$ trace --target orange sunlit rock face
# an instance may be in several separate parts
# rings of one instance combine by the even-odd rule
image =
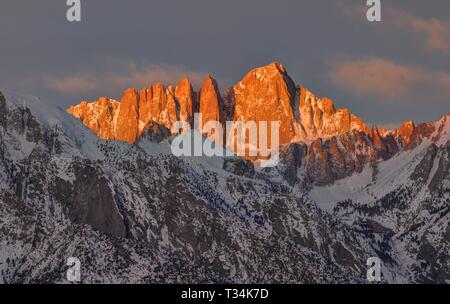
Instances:
[[[299,134],[307,139],[313,139],[319,137],[324,138],[334,136],[352,130],[359,130],[367,133],[369,129],[362,119],[350,113],[348,109],[336,109],[332,101],[328,98],[318,98],[306,88],[302,87],[299,89],[300,101],[300,123],[302,127],[303,134]]]
[[[152,87],[148,88],[145,88],[140,91],[139,104],[139,135],[143,134],[142,133],[146,122],[150,121],[151,117],[151,103],[153,99],[153,94]]]
[[[179,117],[182,122],[191,126],[193,126],[194,109],[195,99],[195,93],[189,80],[187,77],[180,80],[176,87],[175,92],[175,98],[179,104]]]
[[[403,139],[405,144],[408,145],[411,137],[415,128],[413,121],[405,121],[400,127],[398,131],[398,136],[399,136]]]
[[[252,70],[244,78],[244,79],[233,87],[233,91],[235,107],[233,121],[253,121],[257,122],[262,121],[280,121],[280,144],[285,144],[293,140],[296,134],[296,123],[294,113],[296,90],[295,84],[288,75],[284,66],[275,62],[270,65]]]
[[[339,156],[347,142],[347,137],[340,137],[339,144],[330,140],[326,148],[321,148],[318,139],[325,140],[347,133],[353,134],[351,139],[365,145],[367,140],[371,141],[373,146],[379,153],[373,153],[373,158],[379,158],[392,150],[391,143],[385,139],[390,136],[397,140],[401,139],[404,144],[408,144],[415,128],[413,122],[406,122],[397,130],[386,130],[376,127],[370,129],[364,121],[345,108],[336,108],[332,100],[326,97],[320,98],[304,87],[297,86],[288,74],[286,68],[277,61],[266,66],[253,69],[238,83],[227,91],[227,95],[223,98],[220,93],[217,81],[212,76],[207,75],[197,94],[194,90],[191,83],[187,77],[181,80],[174,86],[157,83],[138,91],[133,88],[126,90],[120,102],[103,97],[91,103],[83,102],[66,110],[72,115],[81,121],[101,138],[108,140],[118,140],[134,143],[145,131],[146,135],[154,130],[170,130],[177,120],[194,128],[194,115],[197,111],[202,114],[202,126],[211,121],[217,121],[224,125],[225,118],[236,122],[256,122],[258,127],[260,121],[279,122],[279,140],[276,144],[281,146],[294,142],[305,142],[312,145],[314,153],[319,153],[314,166],[319,166],[325,158],[319,152],[324,151],[337,159],[341,157],[344,164],[351,167],[360,166],[346,163],[345,155]],[[266,129],[267,147],[271,148],[270,127]],[[355,149],[353,145],[349,145],[347,149]],[[362,139],[363,134],[369,138]],[[244,144],[249,144],[248,139]]]
[[[205,126],[206,122],[212,121],[223,122],[222,109],[222,103],[220,93],[218,87],[217,81],[209,75],[208,75],[203,83],[199,93],[199,111],[202,115],[202,126]]]
[[[115,100],[109,99],[105,97],[101,97],[97,102],[88,103],[84,101],[77,105],[71,107],[66,111],[81,121],[90,129],[100,137],[106,140],[112,140],[116,139],[115,130],[114,117],[120,105],[120,102]]]
[[[127,89],[124,93],[121,101],[119,101],[102,97],[98,100],[90,103],[84,101],[77,105],[68,108],[67,112],[81,121],[90,129],[103,139],[108,140],[118,140],[133,143],[145,132],[149,130],[160,130],[155,125],[160,125],[166,128],[170,129],[174,122],[180,120],[192,125],[195,95],[188,77],[180,81],[177,87],[170,86],[166,88],[163,84],[155,84],[140,90],[139,92],[133,88]]]
[[[134,143],[138,135],[139,121],[138,123],[139,113],[138,109],[139,99],[139,94],[135,89],[131,88],[126,90],[122,98],[118,111],[117,118],[117,122],[115,126],[115,134],[116,138],[130,143]]]

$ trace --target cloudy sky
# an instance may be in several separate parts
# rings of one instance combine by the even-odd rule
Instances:
[[[82,0],[82,23],[66,22],[66,0],[0,0],[0,88],[9,88],[36,95],[50,103],[65,106],[104,95],[118,99],[123,89],[130,86],[143,87],[149,82],[175,83],[187,74],[197,87],[207,72],[219,80],[222,90],[239,81],[250,69],[276,61],[283,63],[296,83],[307,87],[318,95],[331,97],[339,107],[347,107],[370,123],[393,126],[406,119],[412,119],[418,122],[434,119],[450,111],[450,0],[382,0],[382,22],[371,23],[366,20],[365,0],[176,0]]]

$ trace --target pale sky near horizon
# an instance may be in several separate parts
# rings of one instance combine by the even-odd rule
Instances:
[[[450,0],[382,0],[382,22],[368,23],[365,14],[365,0],[223,0],[81,0],[82,20],[79,24],[66,22],[66,0],[2,0],[0,4],[0,88],[14,89],[38,96],[47,102],[65,107],[83,100],[93,100],[100,96],[119,98],[126,86],[143,87],[149,82],[175,83],[187,74],[198,87],[206,73],[210,73],[217,79],[222,90],[237,83],[252,68],[277,61],[285,65],[290,75],[297,84],[305,86],[318,95],[331,97],[338,107],[347,107],[370,124],[375,123],[386,126],[394,126],[407,119],[419,122],[435,119],[450,112]]]

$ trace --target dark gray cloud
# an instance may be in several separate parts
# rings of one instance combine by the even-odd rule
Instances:
[[[327,0],[231,0],[225,1],[203,0],[82,0],[82,23],[68,23],[65,18],[66,6],[64,0],[2,0],[0,6],[0,87],[9,87],[37,95],[49,102],[66,106],[84,99],[90,100],[102,95],[118,97],[125,86],[143,86],[148,81],[176,82],[187,73],[199,84],[205,73],[211,73],[220,80],[222,89],[240,80],[250,69],[277,60],[284,64],[295,81],[321,95],[329,96],[340,106],[346,106],[370,123],[393,124],[411,118],[417,121],[434,119],[450,110],[449,84],[450,64],[450,2],[446,0],[382,0],[383,18],[382,23],[368,23],[360,9],[366,1],[360,0],[331,1]],[[365,80],[373,82],[373,86],[364,84]],[[357,77],[359,69],[364,75]],[[385,80],[382,73],[389,73]]]

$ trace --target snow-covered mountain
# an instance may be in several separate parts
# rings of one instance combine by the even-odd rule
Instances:
[[[346,111],[336,110],[328,99],[320,99],[291,85],[284,68],[275,64],[250,73],[256,80],[247,83],[245,79],[235,87],[231,107],[214,107],[210,117],[234,117],[230,114],[251,119],[238,94],[264,94],[255,91],[261,85],[271,85],[273,76],[276,90],[267,90],[267,101],[287,106],[282,113],[293,119],[293,129],[283,146],[281,163],[275,168],[256,169],[251,161],[235,157],[206,157],[178,158],[171,155],[167,130],[175,117],[190,122],[197,100],[218,105],[230,104],[230,96],[221,98],[213,78],[207,79],[198,99],[187,80],[175,88],[167,90],[157,85],[138,93],[129,89],[121,102],[104,98],[93,104],[82,103],[68,111],[51,107],[37,98],[2,90],[0,101],[0,283],[66,282],[67,257],[78,257],[82,265],[82,282],[87,283],[159,283],[163,282],[194,283],[225,282],[248,283],[366,283],[366,259],[378,256],[383,262],[383,282],[427,282],[450,283],[450,115],[437,121],[392,131],[366,127],[361,120]],[[161,115],[160,103],[146,103],[146,115],[156,117],[151,125],[139,118],[145,116],[141,100],[171,100],[161,96],[166,91],[172,92],[176,109],[185,108],[170,119],[169,101]],[[324,125],[325,120],[335,123],[342,115],[342,125]]]

